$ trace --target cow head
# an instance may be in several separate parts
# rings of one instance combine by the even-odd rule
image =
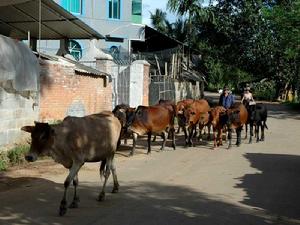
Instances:
[[[185,111],[184,109],[184,114],[186,125],[195,124],[197,123],[199,118],[197,118],[198,116],[196,111],[195,108],[188,106],[190,107],[186,107]]]
[[[51,147],[54,141],[54,135],[55,135],[54,131],[48,123],[43,123],[35,122],[35,126],[25,126],[20,129],[22,130],[31,133],[31,143],[30,150],[26,156],[25,157],[26,161],[32,162],[36,161],[39,155],[40,156],[47,155],[48,151]]]
[[[219,124],[222,125],[226,124],[227,118],[227,116],[226,109],[220,106],[216,106],[218,107],[213,108],[208,112],[209,114],[209,119],[213,127],[216,127],[218,123]]]
[[[146,118],[145,119],[145,115],[144,111],[148,108],[144,106],[138,106],[136,110],[134,111],[129,112],[127,116],[127,121],[126,126],[128,130],[135,132],[139,134],[142,134],[143,132],[143,122]]]
[[[240,110],[236,109],[229,109],[228,111],[227,109],[226,117],[226,121],[224,121],[230,129],[232,126],[232,124],[239,124],[240,122]]]
[[[210,118],[209,113],[210,112],[201,112],[200,114],[199,123],[203,125],[207,124],[208,120],[209,122],[209,116]]]

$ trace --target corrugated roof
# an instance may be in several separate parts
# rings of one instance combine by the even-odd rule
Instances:
[[[41,0],[41,13],[42,17],[41,34],[41,39],[62,39],[66,38],[79,39],[89,39],[93,38],[100,39],[104,39],[104,37],[79,19],[51,0]],[[39,0],[2,0],[0,3],[0,33],[7,36],[18,39],[27,39],[29,30],[31,38],[39,39]]]
[[[80,63],[80,62],[75,61],[61,56],[52,56],[42,53],[40,53],[41,59],[44,59],[54,61],[66,62],[73,67],[74,67],[74,71],[82,75],[97,77],[104,77],[108,79],[108,82],[112,82],[112,75],[103,71],[96,69],[93,68]],[[34,54],[38,55],[37,51],[36,53],[35,51]]]

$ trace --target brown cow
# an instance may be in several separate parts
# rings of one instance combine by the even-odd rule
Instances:
[[[154,134],[162,135],[163,140],[161,150],[163,150],[165,146],[166,140],[166,135],[168,130],[174,130],[174,123],[175,113],[171,110],[164,106],[160,105],[153,106],[138,106],[134,114],[128,121],[128,129],[133,132],[133,147],[130,155],[134,154],[136,144],[137,136],[147,134],[148,136],[148,150],[147,154],[151,153],[151,135]],[[173,133],[172,138],[172,146],[175,150],[176,147],[175,142],[175,136]]]
[[[223,129],[225,125],[225,122],[223,118],[225,116],[226,110],[224,107],[220,106],[217,106],[213,108],[212,107],[209,113],[210,117],[210,122],[213,128],[213,134],[214,144],[214,148],[216,148],[218,146],[223,145],[222,142],[222,135]],[[217,133],[217,137],[216,135]]]
[[[185,136],[187,136],[187,133],[185,123],[184,111],[186,107],[187,107],[195,101],[192,99],[184,99],[186,100],[182,100],[178,102],[177,101],[176,108],[176,113],[178,125],[178,128],[177,133],[181,132],[180,131],[180,129],[181,127],[184,132]]]
[[[105,194],[105,187],[111,171],[112,173],[114,182],[113,193],[118,192],[119,185],[117,178],[116,169],[114,163],[114,156],[121,129],[121,125],[118,119],[110,112],[91,115],[83,117],[66,117],[61,124],[51,125],[47,123],[41,123],[35,122],[35,126],[25,126],[21,128],[24,131],[31,133],[31,143],[30,150],[25,159],[30,162],[36,161],[39,156],[48,155],[69,170],[69,174],[64,183],[65,191],[60,206],[59,213],[62,217],[67,211],[67,191],[70,184],[73,180],[74,190],[74,194],[73,201],[69,207],[77,209],[79,200],[77,194],[78,176],[78,172],[85,162],[95,162],[102,161],[100,169],[100,176],[104,175],[105,178],[103,186],[98,198],[99,201],[104,200]]]
[[[235,129],[237,134],[237,140],[236,145],[239,146],[240,146],[241,142],[241,132],[243,125],[245,125],[247,123],[248,117],[248,113],[246,107],[241,103],[235,103],[231,108],[227,109],[226,114],[224,118],[224,120],[228,128],[228,140],[229,142],[228,149],[231,148],[232,134],[232,130]]]
[[[196,129],[197,124],[198,124],[201,117],[202,116],[210,110],[210,107],[207,101],[203,99],[199,100],[193,100],[195,101],[184,109],[185,126],[188,126],[188,134],[189,132],[188,139],[185,132],[185,141],[186,145],[193,146],[192,138],[194,133]],[[201,128],[200,133],[201,133],[204,126],[201,125],[200,128]]]

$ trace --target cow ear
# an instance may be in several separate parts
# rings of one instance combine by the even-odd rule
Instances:
[[[32,133],[35,127],[36,126],[24,126],[20,129],[23,131],[30,133]]]

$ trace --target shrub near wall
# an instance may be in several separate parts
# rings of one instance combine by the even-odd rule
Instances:
[[[276,85],[274,81],[264,81],[266,82],[258,83],[253,84],[253,94],[255,99],[259,100],[263,100],[272,101],[276,99]]]

